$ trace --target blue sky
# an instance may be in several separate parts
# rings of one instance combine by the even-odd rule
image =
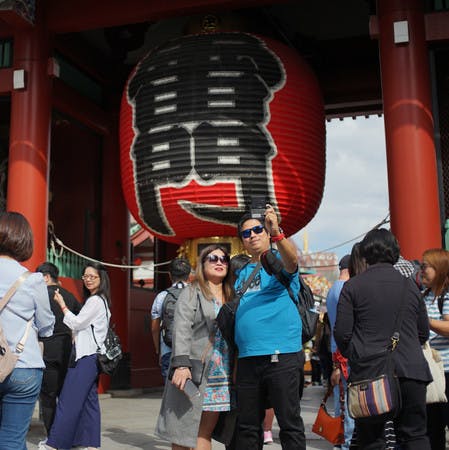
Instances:
[[[347,118],[342,121],[336,119],[326,123],[326,175],[324,195],[318,212],[307,226],[293,236],[298,248],[303,249],[304,229],[308,232],[309,252],[321,251],[347,241],[367,232],[388,215],[388,188],[383,117],[373,116],[367,119],[363,117],[355,119]],[[360,239],[332,250],[340,257],[351,251],[352,245]]]

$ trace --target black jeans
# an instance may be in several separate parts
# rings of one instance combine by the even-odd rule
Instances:
[[[266,408],[269,404],[274,410],[280,430],[279,436],[283,450],[306,450],[306,445],[303,421],[300,414],[300,381],[304,365],[304,352],[278,355],[279,362],[271,362],[271,356],[261,356],[242,358],[238,360],[237,373],[237,398],[239,415],[238,420],[237,450],[259,449],[263,447],[263,432],[262,425]]]
[[[396,440],[402,450],[431,450],[428,438],[426,434],[426,384],[423,382],[406,378],[399,378],[402,400],[402,407],[397,417],[393,419],[396,436]],[[365,450],[381,450],[385,449],[385,426],[386,418],[356,419],[357,441],[359,448]]]
[[[71,335],[57,335],[44,339],[44,359],[46,366],[44,370],[40,395],[40,400],[43,422],[48,434],[53,422],[55,414],[57,402],[57,398],[61,391],[67,371],[68,364],[72,346]]]
[[[431,444],[432,450],[445,450],[446,446],[446,427],[449,427],[449,403],[435,403],[427,405],[427,432]],[[449,399],[449,372],[445,372],[446,386],[446,395]]]

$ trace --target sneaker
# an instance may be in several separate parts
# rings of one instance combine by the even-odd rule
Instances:
[[[46,440],[39,441],[38,446],[38,450],[47,450],[47,448],[45,444],[46,444],[47,440],[45,439]]]
[[[273,440],[272,431],[268,430],[270,431],[264,431],[264,444],[269,444],[273,443]]]

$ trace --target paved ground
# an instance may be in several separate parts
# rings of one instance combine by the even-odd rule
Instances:
[[[146,450],[170,450],[170,445],[154,436],[153,432],[159,410],[162,390],[155,390],[146,392],[138,391],[116,391],[111,394],[102,395],[100,400],[102,412],[102,449],[111,450],[137,449]],[[302,403],[302,414],[306,429],[307,450],[331,450],[333,446],[310,431],[317,412],[319,404],[324,393],[324,388],[320,386],[310,386],[305,389]],[[37,450],[37,444],[45,435],[43,426],[35,413],[27,440],[29,450]],[[273,429],[275,443],[264,448],[268,450],[282,449],[278,437],[279,430],[275,422]],[[213,450],[223,450],[224,446],[218,443],[214,443]],[[332,403],[330,399],[328,407]]]

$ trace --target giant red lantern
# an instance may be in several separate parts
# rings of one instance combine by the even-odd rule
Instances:
[[[324,108],[318,84],[309,67],[295,51],[273,40],[242,33],[216,33],[187,36],[171,41],[152,51],[139,62],[127,81],[122,101],[120,133],[122,180],[125,197],[131,213],[145,227],[161,239],[177,243],[189,238],[235,235],[237,223],[242,214],[250,208],[252,197],[262,196],[278,210],[284,231],[289,235],[304,227],[315,214],[322,197],[325,168],[325,133]]]

